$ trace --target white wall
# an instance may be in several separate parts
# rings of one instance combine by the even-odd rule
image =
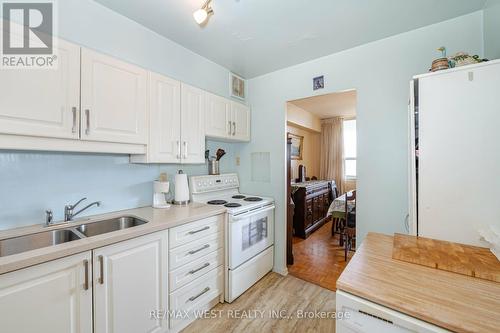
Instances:
[[[485,53],[485,57],[491,60],[500,58],[500,0],[488,0],[484,10],[484,33]]]
[[[407,106],[409,94],[409,81],[413,75],[427,71],[433,59],[440,55],[435,49],[445,44],[450,54],[464,50],[474,54],[483,54],[483,12],[479,11],[468,15],[368,44],[268,74],[249,80],[249,98],[252,108],[252,144],[240,147],[242,165],[240,169],[243,191],[273,196],[277,200],[276,221],[276,242],[275,271],[285,271],[285,134],[286,130],[285,115],[287,101],[314,95],[355,88],[358,95],[357,115],[358,135],[358,235],[360,242],[370,230],[390,234],[403,231],[405,218],[408,212],[407,195]],[[271,152],[271,182],[251,182],[250,156],[251,152]],[[325,89],[312,92],[312,78],[319,75],[325,75]]]

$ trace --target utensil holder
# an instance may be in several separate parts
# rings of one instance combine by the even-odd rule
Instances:
[[[208,171],[209,175],[218,175],[220,174],[219,167],[219,161],[215,160],[208,160]]]

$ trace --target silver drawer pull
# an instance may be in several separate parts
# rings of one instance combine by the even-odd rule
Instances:
[[[196,250],[192,250],[188,252],[190,255],[191,253],[191,255],[201,251],[210,247],[210,246],[211,245],[207,244],[202,247]]]
[[[210,287],[206,287],[203,291],[196,295],[189,298],[189,301],[193,301],[200,297],[204,294],[208,292],[210,289]]]
[[[187,233],[191,235],[194,234],[210,229],[210,226],[206,226],[203,228],[198,230],[190,231]]]
[[[194,274],[199,271],[211,265],[209,264],[211,263],[205,263],[204,265],[196,269],[189,271],[189,274]]]

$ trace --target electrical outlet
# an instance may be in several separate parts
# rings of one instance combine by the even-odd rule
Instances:
[[[240,166],[240,157],[238,157],[240,156],[236,157],[236,165],[239,166]]]

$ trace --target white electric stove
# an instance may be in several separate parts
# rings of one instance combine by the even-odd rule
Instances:
[[[191,201],[213,205],[225,206],[228,213],[228,219],[225,227],[226,261],[225,298],[227,302],[231,302],[271,270],[273,266],[274,236],[274,202],[272,198],[239,193],[239,182],[237,174],[225,174],[214,176],[194,176],[190,178]]]

